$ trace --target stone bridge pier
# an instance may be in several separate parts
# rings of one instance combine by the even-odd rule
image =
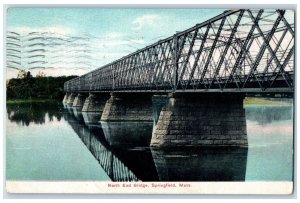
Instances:
[[[75,97],[78,95],[76,93],[72,93],[68,92],[70,93],[67,92],[65,96],[64,95],[63,103],[69,105],[73,105],[73,103],[75,99]]]
[[[243,107],[243,100],[245,96],[243,93],[174,93],[164,96],[153,97],[153,93],[89,93],[89,96],[82,93],[67,93],[64,100],[67,104],[77,108],[82,106],[82,112],[92,112],[99,113],[97,120],[92,119],[94,123],[100,120],[106,134],[113,143],[118,143],[120,136],[124,135],[129,143],[134,143],[134,140],[145,140],[134,135],[131,140],[129,134],[136,134],[131,131],[132,129],[143,128],[148,132],[152,124],[153,128],[151,141],[149,143],[151,147],[184,147],[191,146],[195,147],[200,146],[239,146],[247,147],[248,143],[247,139],[245,111]],[[149,133],[142,131],[139,134],[147,135]],[[88,120],[89,113],[85,118]]]
[[[74,107],[80,107],[82,108],[84,104],[86,97],[87,97],[86,94],[80,93],[78,93],[75,98],[72,105]]]
[[[245,111],[243,105],[244,94],[238,93],[234,94],[216,93],[205,93],[199,94],[177,93],[169,95],[169,100],[165,106],[161,110],[158,121],[153,131],[151,142],[151,147],[163,147],[186,146],[247,146],[248,144],[247,140]]]
[[[85,99],[82,110],[84,112],[102,112],[104,109],[106,102],[109,98],[109,93],[89,93],[89,96]]]
[[[66,104],[71,93],[69,93],[67,92],[64,97],[63,100],[63,104]]]
[[[140,93],[111,93],[110,97],[106,103],[101,117],[101,121],[107,121],[105,122],[114,121],[153,121],[152,102],[152,94]]]
[[[101,117],[101,125],[103,129],[105,137],[108,142],[110,146],[131,147],[142,147],[149,146],[152,134],[153,123],[152,100],[152,94],[136,93],[112,93],[110,97],[107,101],[105,105],[104,110]]]

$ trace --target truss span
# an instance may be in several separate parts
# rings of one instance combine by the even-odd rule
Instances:
[[[81,76],[66,82],[63,89],[67,92],[109,92],[113,91],[120,92],[145,92],[149,91],[166,92],[201,92],[205,91],[220,92],[230,92],[234,91],[243,92],[294,92],[294,34],[294,10],[280,10],[268,9],[254,10],[227,10],[219,15],[195,26],[144,48],[113,62]]]

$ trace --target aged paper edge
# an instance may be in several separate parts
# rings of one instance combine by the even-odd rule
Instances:
[[[81,194],[255,194],[278,195],[289,195],[293,193],[293,181],[271,182],[113,182],[95,181],[91,182],[79,181],[54,181],[50,182],[46,181],[6,181],[6,191],[9,193],[61,193],[74,194],[72,193]]]

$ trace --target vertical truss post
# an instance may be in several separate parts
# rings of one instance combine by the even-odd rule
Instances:
[[[115,72],[114,68],[115,70],[114,65],[111,66],[112,70],[112,75],[113,79],[112,86],[112,92],[114,92],[115,86]]]
[[[178,79],[178,50],[179,52],[178,43],[178,36],[175,34],[173,37],[173,47],[172,45],[173,53],[173,68],[174,66],[173,78],[172,91],[175,92],[176,90],[176,86]]]

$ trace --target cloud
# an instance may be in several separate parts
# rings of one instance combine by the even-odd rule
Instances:
[[[126,34],[118,32],[112,32],[108,33],[105,37],[107,39],[113,39],[120,38],[126,36]]]
[[[121,48],[122,46],[127,47],[125,46],[130,45],[135,46],[135,45],[139,46],[143,46],[145,45],[145,41],[142,39],[130,39],[129,37],[125,38],[120,36],[121,37],[116,37],[117,35],[114,36],[109,38],[103,39],[98,39],[93,41],[93,47],[97,48],[98,49],[103,48],[107,51],[110,51],[111,48],[115,52],[117,48]],[[123,36],[125,36],[124,34]]]
[[[147,26],[151,26],[155,24],[155,22],[159,20],[161,16],[152,14],[146,14],[148,15],[144,15],[137,18],[131,23],[135,25],[135,27],[131,29],[136,30],[141,30],[143,27]]]

